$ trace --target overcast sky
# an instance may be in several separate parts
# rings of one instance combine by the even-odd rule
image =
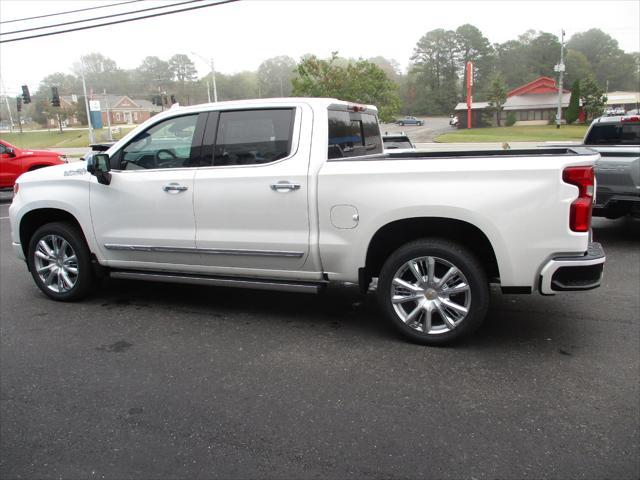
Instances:
[[[597,1],[399,1],[296,1],[247,0],[224,5],[134,22],[24,41],[0,44],[0,73],[5,90],[11,95],[18,94],[20,85],[27,84],[34,92],[39,82],[45,75],[59,71],[69,73],[73,63],[82,55],[92,52],[100,52],[116,61],[119,68],[136,68],[145,56],[154,55],[166,60],[176,53],[187,53],[195,62],[201,75],[207,74],[209,67],[189,52],[194,51],[204,57],[214,57],[217,72],[230,73],[256,69],[263,60],[278,55],[288,55],[297,60],[307,52],[326,58],[333,50],[345,57],[370,57],[380,55],[395,60],[406,69],[416,43],[427,31],[438,28],[453,29],[466,22],[475,25],[494,43],[513,39],[530,28],[558,34],[564,27],[568,39],[574,33],[597,27],[613,36],[625,51],[640,51],[640,1],[601,0]],[[117,0],[66,1],[0,0],[0,20],[4,21],[113,3]],[[4,32],[177,2],[185,0],[148,1],[31,21],[0,24],[0,32]],[[0,37],[4,39],[18,35]]]

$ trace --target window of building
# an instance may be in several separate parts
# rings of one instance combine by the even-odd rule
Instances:
[[[133,118],[136,122],[138,119],[138,113],[139,112],[135,111],[133,113]]]
[[[218,127],[214,152],[214,166],[263,164],[272,162],[287,157],[291,151],[294,116],[295,109],[289,108],[287,109],[276,109],[229,111],[221,112]]]
[[[117,121],[121,121],[121,119],[120,112],[116,112],[115,115],[115,120]]]

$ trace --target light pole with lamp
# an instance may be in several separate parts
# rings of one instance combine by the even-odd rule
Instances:
[[[87,95],[87,91],[85,77],[85,72],[83,58],[81,57],[80,59],[83,91],[85,99],[85,105],[86,111],[89,130],[89,138],[90,144],[95,143],[95,140],[93,128],[91,120],[91,117],[89,105],[89,100]]]
[[[204,57],[195,52],[192,51],[191,54],[196,56],[202,61],[209,64],[211,69],[212,81],[213,88],[214,102],[217,102],[217,92],[215,72],[213,57],[208,60]],[[211,99],[209,92],[209,89],[207,89],[208,97],[210,103]]]

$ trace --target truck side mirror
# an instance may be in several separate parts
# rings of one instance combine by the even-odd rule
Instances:
[[[15,151],[13,148],[9,147],[7,147],[4,153],[5,153],[10,157],[8,158],[13,158],[16,156]]]
[[[97,177],[98,182],[104,185],[109,185],[111,180],[109,154],[97,153],[87,159],[87,164],[86,168],[89,173]]]

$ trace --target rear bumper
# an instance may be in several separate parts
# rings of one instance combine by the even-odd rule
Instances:
[[[616,194],[609,192],[602,192],[598,189],[596,196],[596,203],[593,207],[593,216],[624,215],[640,210],[640,195],[632,194]]]
[[[544,295],[553,295],[559,291],[572,291],[589,290],[599,287],[601,283],[603,272],[603,267],[606,259],[604,251],[601,245],[595,242],[591,242],[585,255],[577,257],[558,257],[554,258],[544,265],[541,271],[539,287],[540,293]]]

